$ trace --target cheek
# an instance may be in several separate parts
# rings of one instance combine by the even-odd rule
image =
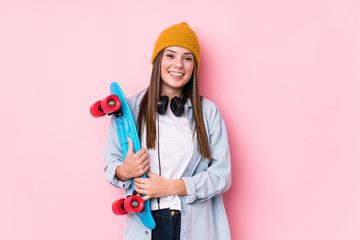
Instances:
[[[161,65],[161,72],[167,72],[167,70],[169,67],[170,66],[168,62],[164,61],[163,61]]]
[[[187,73],[192,74],[194,68],[194,64],[192,61],[190,64],[189,62],[186,66],[186,69]]]

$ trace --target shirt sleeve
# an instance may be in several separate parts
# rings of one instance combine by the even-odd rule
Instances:
[[[119,180],[116,176],[116,171],[117,167],[123,164],[124,160],[120,146],[117,132],[117,128],[116,123],[114,117],[112,117],[109,127],[108,132],[106,139],[104,148],[103,155],[105,159],[105,172],[106,180],[110,183],[115,187],[123,189],[129,189],[131,184],[131,180],[123,181]]]
[[[209,135],[209,141],[212,158],[207,169],[191,177],[182,177],[185,183],[187,194],[185,197],[186,203],[201,202],[223,193],[229,189],[231,184],[231,159],[226,126],[218,109],[216,109],[215,120]]]

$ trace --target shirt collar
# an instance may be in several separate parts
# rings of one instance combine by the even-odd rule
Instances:
[[[187,104],[189,108],[192,108],[192,106],[190,98],[187,98],[187,100],[186,104]]]

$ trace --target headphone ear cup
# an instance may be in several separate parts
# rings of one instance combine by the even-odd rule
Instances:
[[[184,111],[184,104],[182,100],[178,97],[177,98],[176,96],[172,98],[170,105],[170,107],[175,116],[178,117],[182,115]]]
[[[157,108],[157,112],[161,115],[164,115],[166,111],[168,104],[169,99],[168,96],[164,95],[165,96],[161,96],[160,95],[158,104]]]

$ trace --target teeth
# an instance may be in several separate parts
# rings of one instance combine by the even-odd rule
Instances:
[[[183,76],[185,74],[180,73],[176,73],[170,72],[171,75],[176,76]]]

